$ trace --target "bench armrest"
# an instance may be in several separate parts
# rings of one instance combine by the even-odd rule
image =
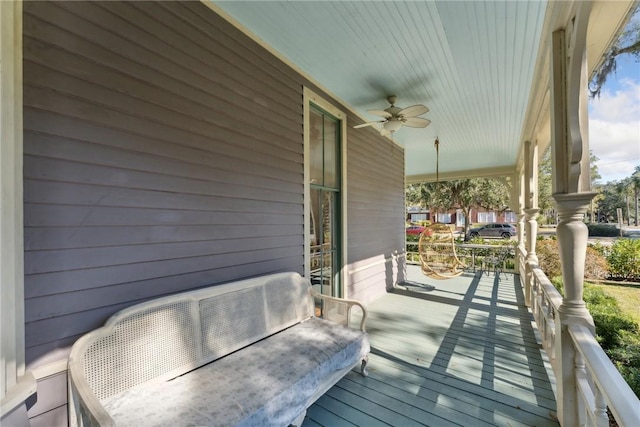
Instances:
[[[366,332],[365,328],[365,324],[367,316],[367,312],[363,304],[357,301],[333,297],[319,293],[315,289],[311,288],[311,296],[326,302],[333,307],[343,309],[346,314],[345,318],[347,327],[351,326],[350,325],[351,309],[355,306],[359,307],[363,313],[359,328],[362,332]],[[332,320],[331,315],[324,317],[328,320]]]
[[[115,422],[106,411],[99,400],[90,387],[84,374],[84,370],[81,359],[87,348],[91,343],[94,335],[99,335],[105,331],[105,327],[102,327],[80,338],[73,346],[69,355],[68,368],[68,408],[69,426],[74,427],[115,427]]]

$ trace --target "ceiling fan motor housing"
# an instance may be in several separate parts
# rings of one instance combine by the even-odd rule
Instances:
[[[386,98],[391,105],[384,110],[374,109],[367,112],[382,117],[384,120],[369,122],[354,126],[354,128],[361,128],[381,124],[379,130],[382,135],[387,135],[395,132],[403,126],[407,126],[417,128],[424,128],[430,124],[430,120],[418,116],[426,113],[430,110],[424,105],[415,105],[405,108],[396,107],[397,96],[391,95]]]

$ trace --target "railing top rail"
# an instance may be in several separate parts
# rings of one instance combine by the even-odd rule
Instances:
[[[587,327],[580,325],[569,325],[568,330],[574,342],[576,348],[582,355],[588,370],[592,373],[592,377],[603,395],[618,424],[622,426],[640,426],[640,401],[609,359]]]
[[[533,268],[532,272],[536,281],[540,284],[545,294],[556,311],[562,303],[563,299],[561,295],[551,282],[544,272],[538,267],[537,268]]]
[[[465,243],[457,243],[456,246],[466,249],[484,249],[505,250],[503,249],[513,250],[513,247],[508,245],[497,245],[487,244]]]

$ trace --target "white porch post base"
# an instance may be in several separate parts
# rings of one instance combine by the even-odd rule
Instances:
[[[538,259],[535,251],[537,236],[537,221],[536,216],[539,211],[539,208],[530,208],[524,209],[526,224],[526,251],[527,255],[526,260],[525,285],[524,293],[526,306],[531,306],[531,291],[533,287],[533,270],[538,264]]]
[[[562,268],[564,291],[565,295],[558,311],[558,321],[556,325],[556,358],[558,362],[556,374],[558,395],[557,402],[558,418],[561,426],[570,426],[579,425],[579,400],[577,394],[576,371],[579,361],[567,328],[570,325],[579,324],[587,327],[595,334],[593,319],[587,309],[583,299],[584,270],[588,237],[588,229],[582,220],[594,193],[574,193],[572,194],[553,194],[560,219],[557,229],[557,235]]]
[[[522,252],[526,253],[525,240],[525,214],[520,212],[517,216],[517,230],[518,234],[517,235],[518,243],[517,247],[522,250],[516,250],[516,256],[519,258]],[[521,260],[517,259],[516,266],[516,272],[524,276],[526,275],[526,271],[521,271],[520,265],[524,265],[525,260],[519,261]]]

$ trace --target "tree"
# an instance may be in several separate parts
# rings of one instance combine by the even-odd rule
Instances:
[[[552,177],[551,150],[549,147],[545,152],[539,164],[538,171],[538,207],[547,223],[555,222],[555,206],[552,194]],[[594,189],[598,187],[601,176],[597,167],[598,157],[590,150],[590,175],[591,185]],[[592,206],[592,216],[594,210]]]
[[[615,222],[617,218],[616,209],[624,206],[625,204],[624,192],[618,182],[614,181],[605,184],[601,187],[600,194],[600,199],[598,205],[599,220],[606,222]]]
[[[617,217],[616,208],[623,208],[623,219],[626,219],[627,225],[631,225],[631,218],[634,218],[634,222],[637,226],[640,220],[638,213],[639,208],[638,204],[639,202],[638,198],[640,195],[640,164],[634,168],[634,172],[631,176],[619,181],[612,181],[605,184],[600,187],[599,192],[598,210],[601,218],[607,221],[617,221]],[[634,208],[632,211],[632,199]]]
[[[640,61],[640,5],[636,5],[627,24],[616,41],[605,54],[602,63],[595,71],[589,86],[590,94],[592,98],[601,96],[599,95],[607,79],[611,73],[615,73],[617,66],[617,59],[620,55],[627,54],[634,56],[636,61]]]
[[[416,204],[429,208],[434,214],[432,218],[437,218],[437,213],[439,209],[448,210],[456,207],[463,211],[465,218],[464,233],[468,233],[470,213],[472,208],[484,208],[488,210],[505,210],[510,196],[508,186],[500,180],[487,178],[478,178],[476,179],[462,179],[436,183],[434,182],[410,185],[406,190],[407,201]]]
[[[424,206],[423,201],[422,203],[420,188],[421,184],[410,184],[405,187],[405,199],[407,204],[418,206]]]
[[[428,182],[430,183],[409,184],[405,190],[405,195],[407,203],[424,207],[429,209],[432,213],[432,219],[437,217],[437,213],[439,209],[447,209],[451,204],[448,188],[442,183]]]
[[[619,194],[620,198],[624,200],[624,205],[626,205],[626,217],[627,225],[630,225],[630,209],[629,196],[629,192],[631,188],[631,183],[629,177],[615,183],[615,191]],[[625,215],[625,210],[623,209],[622,221],[624,221]]]
[[[551,154],[551,150],[547,149],[538,165],[538,207],[545,222],[546,223],[555,223],[555,208],[554,201],[552,197],[552,177]]]
[[[639,226],[639,208],[640,186],[640,165],[638,165],[634,168],[634,172],[630,179],[633,190],[634,197],[635,217],[635,226]]]
[[[598,168],[597,163],[600,159],[594,154],[592,150],[590,150],[590,179],[592,188],[597,188],[599,181],[602,177],[599,172]]]

